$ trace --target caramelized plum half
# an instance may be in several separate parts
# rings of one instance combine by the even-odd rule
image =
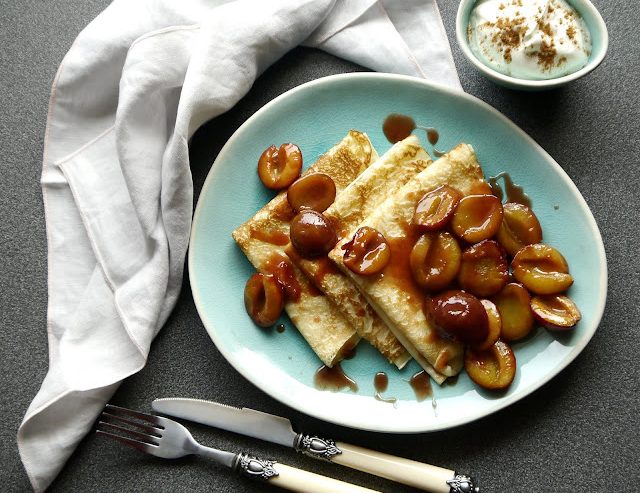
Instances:
[[[447,185],[442,185],[425,194],[417,204],[413,218],[413,225],[421,232],[436,230],[444,227],[451,218],[462,196],[459,191]]]
[[[450,233],[442,232],[438,233],[429,233],[421,236],[413,247],[410,256],[410,266],[414,280],[424,289],[429,292],[435,292],[445,289],[455,277],[460,266],[461,251],[457,241]]]
[[[542,239],[542,230],[537,217],[530,208],[522,204],[510,202],[503,205],[503,220],[497,235],[497,240],[505,249],[509,255],[513,256],[523,247],[530,244],[540,243]]]
[[[337,236],[332,224],[320,213],[310,210],[306,210],[295,216],[291,222],[290,229],[290,235],[291,243],[299,254],[305,258],[313,258],[327,254],[334,246],[337,241]]]
[[[284,304],[284,296],[281,288],[278,282],[271,276],[264,275],[260,273],[256,273],[247,281],[244,292],[244,301],[246,310],[249,315],[256,324],[262,327],[268,327],[273,325],[280,317]]]
[[[478,350],[487,350],[500,338],[502,323],[499,311],[498,310],[494,303],[486,299],[482,299],[481,302],[486,311],[488,317],[489,327],[487,338],[480,344],[474,348]]]
[[[504,390],[510,386],[515,376],[516,368],[516,360],[513,351],[508,344],[498,339],[489,349],[483,350],[476,350],[469,348],[465,351],[465,356],[464,363],[465,369],[470,378],[478,385],[486,389],[493,390]]]
[[[287,190],[287,199],[292,208],[297,212],[304,210],[313,210],[317,212],[323,212],[334,202],[336,194],[336,187],[332,178],[326,174],[320,173],[311,173],[301,177],[294,182]]]
[[[475,296],[460,290],[450,290],[425,300],[424,309],[425,315],[436,327],[443,337],[455,339],[467,344],[475,345],[480,344],[486,339],[489,331],[489,323],[487,313],[483,305]]]
[[[567,290],[573,283],[573,278],[568,272],[568,266],[566,261],[559,251],[550,246],[542,244],[526,245],[518,251],[511,264],[514,277],[533,293],[543,295],[559,294]]]
[[[531,299],[531,308],[535,319],[545,327],[551,330],[567,330],[573,328],[577,322],[581,319],[581,313],[575,304],[569,297],[562,295],[548,295],[546,296],[536,296]]]
[[[503,219],[502,205],[499,199],[493,195],[488,194],[486,195],[469,195],[461,199],[453,215],[451,222],[452,228],[455,234],[469,243],[476,243],[489,238],[495,235],[499,229]]]
[[[262,182],[267,188],[275,190],[280,190],[285,188],[292,184],[300,175],[302,167],[302,153],[296,144],[286,143],[277,148],[273,144],[263,151],[258,161],[258,174]]]
[[[485,240],[477,244],[471,246],[464,250],[462,254],[462,260],[458,278],[461,287],[477,296],[484,297],[489,297],[499,292],[505,285],[508,281],[509,273],[507,260],[504,251],[496,241],[490,240]]]
[[[530,306],[530,297],[529,293],[521,284],[515,283],[508,283],[492,300],[500,314],[502,323],[501,334],[501,338],[510,341],[514,341],[524,338],[532,329],[534,325],[534,320]]]
[[[358,229],[354,235],[351,241],[343,245],[344,254],[343,259],[345,266],[355,273],[361,275],[372,275],[382,271],[387,265],[391,259],[391,250],[385,238],[380,232],[373,228],[365,226]]]

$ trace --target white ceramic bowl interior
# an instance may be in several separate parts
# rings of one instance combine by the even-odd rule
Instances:
[[[599,12],[589,0],[566,0],[569,4],[573,6],[583,18],[590,32],[592,41],[592,52],[588,63],[581,69],[573,73],[560,77],[544,80],[529,80],[517,78],[503,74],[486,65],[475,56],[469,45],[467,35],[467,28],[470,14],[477,0],[461,0],[457,13],[456,24],[456,35],[458,43],[467,59],[485,76],[499,85],[515,89],[534,91],[550,89],[564,85],[585,75],[592,71],[601,63],[605,56],[608,48],[608,33],[607,28]]]

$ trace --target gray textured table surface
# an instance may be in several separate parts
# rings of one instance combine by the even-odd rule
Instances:
[[[639,431],[640,277],[638,255],[640,191],[639,99],[640,21],[635,1],[595,1],[610,29],[611,49],[602,66],[594,73],[564,89],[540,94],[523,94],[499,88],[477,75],[462,57],[453,37],[456,1],[439,0],[464,89],[496,107],[523,128],[563,166],[586,198],[600,227],[607,251],[610,283],[606,311],[598,332],[582,354],[552,381],[520,402],[491,416],[459,428],[431,434],[396,436],[355,431],[323,423],[284,407],[243,379],[220,355],[201,325],[190,292],[187,275],[176,309],[152,347],[148,367],[123,383],[113,402],[147,410],[152,397],[177,393],[197,397],[211,397],[235,405],[250,403],[256,408],[288,415],[304,427],[375,449],[478,474],[486,491],[611,492],[640,491],[640,440]],[[108,0],[20,1],[1,0],[0,5],[0,267],[0,389],[1,456],[0,489],[10,491],[28,490],[28,481],[18,457],[14,434],[47,369],[46,306],[46,236],[39,180],[49,89],[58,65],[77,33],[108,4]],[[242,481],[198,458],[166,463],[115,446],[90,435],[81,444],[50,490],[55,491],[205,491],[228,492],[271,491],[268,487]],[[290,88],[321,76],[360,69],[316,50],[295,49],[262,76],[248,96],[229,113],[206,125],[193,140],[191,158],[196,188],[199,192],[211,162],[232,132],[263,104]],[[258,453],[387,491],[411,491],[385,481],[295,456],[288,450],[202,427],[194,427],[196,436],[235,449],[251,447]]]

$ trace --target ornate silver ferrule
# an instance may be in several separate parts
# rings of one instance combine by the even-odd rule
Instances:
[[[454,479],[447,480],[447,483],[450,487],[450,493],[480,493],[480,487],[475,485],[475,480],[470,476],[463,474],[455,473]]]
[[[334,440],[322,438],[315,436],[300,434],[295,447],[296,451],[312,457],[329,461],[342,452],[336,445]]]
[[[266,481],[273,477],[278,476],[279,473],[274,468],[275,461],[262,459],[246,454],[238,454],[235,466],[235,470],[240,474],[254,479]]]

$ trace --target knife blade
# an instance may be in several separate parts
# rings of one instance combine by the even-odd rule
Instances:
[[[206,400],[183,398],[163,398],[152,401],[152,408],[157,412],[212,426],[289,447],[308,456],[336,463],[428,491],[435,493],[480,493],[480,488],[472,477],[447,469],[370,450],[331,439],[295,432],[289,419],[247,408],[238,408]]]
[[[285,418],[247,408],[238,408],[215,402],[197,399],[179,398],[165,398],[153,400],[152,408],[156,411],[200,423],[278,444],[294,448],[299,435],[293,431],[291,421]]]

